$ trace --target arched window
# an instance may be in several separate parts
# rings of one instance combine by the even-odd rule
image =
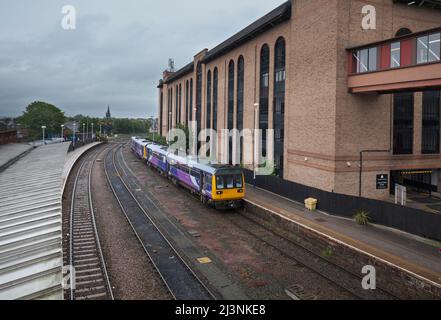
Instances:
[[[259,110],[259,128],[262,133],[262,156],[266,158],[267,150],[267,136],[269,113],[268,115],[269,105],[269,79],[270,57],[270,51],[269,47],[266,43],[261,49],[260,58],[260,87]]]
[[[244,103],[244,59],[241,55],[238,60],[238,64],[237,68],[238,70],[237,99],[237,128],[240,133],[243,129],[243,125]],[[239,165],[242,161],[243,139],[243,137],[240,137],[239,150],[239,160],[238,158]]]
[[[179,87],[180,86],[176,85],[175,98],[176,99],[175,104],[175,127],[179,122],[179,91]]]
[[[211,127],[211,87],[212,83],[211,70],[209,70],[207,74],[207,82],[206,87],[207,85],[206,95],[207,93],[206,102],[207,100],[206,107],[206,129],[210,129]]]
[[[213,129],[216,130],[217,130],[217,122],[218,102],[218,70],[219,69],[215,68],[213,74]]]
[[[161,88],[160,97],[160,104],[159,119],[158,134],[161,135],[162,135],[162,128],[163,110],[163,91]]]
[[[179,100],[178,115],[178,119],[177,121],[180,125],[181,123],[182,106],[182,86],[183,85],[179,84]]]
[[[234,90],[235,78],[234,80],[235,72],[235,68],[234,61],[231,60],[229,64],[228,73],[228,92],[227,119],[227,129],[230,130],[234,128]],[[232,164],[233,156],[233,143],[231,135],[229,138],[229,164]]]
[[[276,167],[276,173],[278,176],[283,178],[284,160],[284,124],[285,102],[285,91],[286,69],[286,46],[284,38],[279,38],[276,43],[275,48],[275,55],[274,86],[274,97],[273,114],[274,140],[274,163]]]
[[[189,113],[189,82],[187,79],[185,87],[185,125],[188,126],[188,123],[190,118]]]
[[[170,88],[169,91],[169,103],[167,119],[168,119],[168,130],[171,130],[172,124],[172,117],[173,99],[173,88]]]
[[[197,66],[196,90],[196,113],[197,131],[196,133],[198,137],[201,130],[201,118],[202,98],[202,66],[200,62],[199,62]],[[199,147],[199,142],[198,145]]]
[[[407,28],[402,28],[398,30],[395,36],[398,37],[404,36],[412,33],[412,31]]]
[[[193,80],[191,77],[190,82],[190,91],[189,108],[189,121],[193,121]]]

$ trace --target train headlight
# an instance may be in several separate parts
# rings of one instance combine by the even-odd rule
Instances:
[[[238,189],[238,193],[243,193],[243,189]]]
[[[217,191],[216,194],[218,195],[222,195],[223,193],[223,191]]]

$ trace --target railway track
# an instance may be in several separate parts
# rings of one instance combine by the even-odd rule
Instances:
[[[95,221],[95,216],[93,206],[93,200],[91,190],[91,177],[92,169],[99,152],[92,152],[91,154],[84,157],[79,168],[74,181],[71,201],[70,204],[70,215],[64,223],[68,223],[69,237],[68,245],[64,246],[64,253],[65,257],[69,257],[68,264],[74,267],[75,273],[73,277],[75,285],[71,285],[71,289],[65,290],[65,296],[73,300],[112,300],[114,299],[110,283],[104,258],[102,253],[100,241]]]
[[[117,162],[115,158],[115,154],[122,146],[122,144],[117,147],[109,150],[105,158],[105,170],[108,181],[117,200],[128,221],[140,242],[173,298],[177,300],[212,300],[216,298],[193,271],[170,242],[167,239],[149,215],[136,199],[122,178],[120,173],[123,169]]]
[[[307,269],[319,275],[338,287],[354,296],[354,298],[364,300],[394,300],[398,299],[396,296],[380,288],[373,290],[364,290],[361,285],[362,279],[337,265],[288,238],[276,232],[259,222],[237,211],[237,215],[229,217],[230,222],[240,229],[256,238],[258,240],[263,242],[268,246]]]
[[[346,270],[305,247],[259,222],[237,211],[237,214],[231,215],[227,215],[229,222],[237,227],[257,240],[262,242],[273,250],[275,250],[288,259],[294,261],[297,265],[301,266],[310,272],[314,273],[323,278],[340,290],[348,293],[356,299],[369,300],[377,299],[380,300],[394,300],[399,298],[393,294],[381,288],[377,288],[377,290],[364,290],[361,285],[362,277],[354,274]]]

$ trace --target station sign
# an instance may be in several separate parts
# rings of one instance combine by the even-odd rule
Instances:
[[[388,189],[388,175],[386,174],[379,174],[381,175],[377,175],[376,180],[376,188],[377,190],[381,190]]]

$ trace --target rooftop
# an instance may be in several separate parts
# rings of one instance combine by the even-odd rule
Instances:
[[[273,10],[264,16],[242,30],[231,37],[214,48],[208,51],[203,59],[202,63],[207,63],[247,42],[261,34],[290,19],[291,17],[291,11],[292,1],[289,0]],[[194,63],[191,62],[171,75],[171,76],[166,79],[164,83],[169,83],[186,75],[194,71]]]

